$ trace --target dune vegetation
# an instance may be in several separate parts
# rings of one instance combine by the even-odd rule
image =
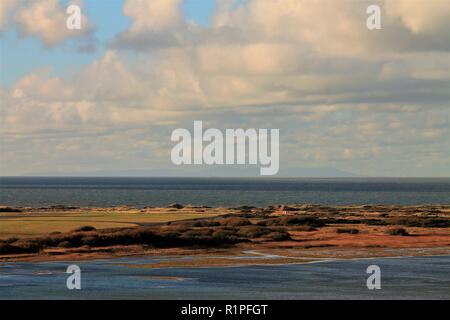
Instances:
[[[450,252],[450,208],[446,206],[420,206],[412,207],[390,206],[371,206],[331,207],[315,205],[280,206],[261,208],[250,207],[222,208],[192,207],[177,204],[164,208],[56,208],[12,208],[0,213],[0,259],[15,259],[21,255],[58,256],[76,252],[82,254],[99,252],[113,254],[120,252],[145,254],[152,250],[186,249],[197,250],[223,249],[227,252],[246,249],[295,250],[308,254],[326,249],[328,256],[343,249],[353,252],[364,249],[366,253],[379,249],[424,248],[445,248]]]

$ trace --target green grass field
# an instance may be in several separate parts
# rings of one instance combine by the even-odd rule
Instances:
[[[96,211],[74,212],[54,212],[19,214],[11,214],[11,213],[0,215],[0,239],[6,239],[12,237],[30,237],[44,235],[53,232],[66,232],[81,226],[89,225],[99,229],[107,228],[130,227],[150,223],[158,223],[214,216],[219,213],[213,212],[208,213],[198,212],[171,212],[154,210],[154,212],[143,213],[131,212],[100,212]]]

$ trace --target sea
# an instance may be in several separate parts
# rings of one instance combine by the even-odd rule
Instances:
[[[307,203],[331,205],[355,205],[372,204],[395,205],[419,205],[423,204],[442,205],[450,205],[450,178],[152,178],[96,177],[0,177],[0,205],[37,207],[55,205],[80,206],[116,206],[125,205],[138,207],[155,206],[164,206],[174,203],[197,205],[230,207],[247,205],[260,207],[279,204],[302,204]]]

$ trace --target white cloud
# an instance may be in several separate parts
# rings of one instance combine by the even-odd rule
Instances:
[[[86,16],[82,14],[81,21],[81,29],[69,30],[66,26],[67,15],[65,9],[58,0],[41,0],[32,3],[28,3],[19,8],[19,9],[16,13],[15,19],[20,31],[20,35],[25,37],[30,36],[35,36],[42,40],[44,44],[50,47],[55,45],[69,38],[75,37],[79,37],[86,34],[90,31],[92,26],[89,23]]]
[[[178,33],[182,31],[186,26],[184,23],[180,7],[182,0],[126,0],[123,9],[123,14],[131,18],[132,22],[131,26],[126,30],[118,35],[115,42],[120,46],[135,48],[140,48],[141,44],[146,48],[151,47],[164,47],[171,46],[180,41]]]
[[[401,0],[373,0],[350,1],[320,0],[288,0],[258,1],[254,0],[246,2],[237,9],[232,9],[232,2],[224,2],[215,16],[214,25],[215,29],[224,29],[233,34],[234,39],[238,38],[245,39],[247,34],[254,38],[263,37],[270,41],[284,41],[301,45],[309,45],[316,51],[326,55],[344,55],[357,56],[368,53],[372,56],[385,55],[395,52],[413,50],[420,51],[434,48],[440,50],[448,50],[450,45],[448,41],[450,22],[450,3],[446,0],[419,1]],[[382,21],[383,30],[375,31],[368,31],[365,24],[367,18],[366,11],[367,6],[375,3],[383,8]],[[431,32],[435,36],[431,39],[427,36]]]
[[[11,13],[16,7],[19,3],[20,0],[4,0],[0,1],[0,32],[5,31],[9,26],[11,22]]]
[[[400,152],[413,158],[419,144],[429,144],[435,158],[419,158],[430,165],[450,151],[443,146],[448,132],[448,113],[450,64],[448,58],[448,40],[441,31],[442,16],[448,16],[444,8],[439,14],[418,8],[410,12],[414,19],[407,21],[401,10],[384,1],[386,16],[380,33],[370,33],[365,27],[365,2],[316,0],[248,1],[235,8],[221,1],[210,27],[196,28],[183,20],[179,8],[180,1],[128,1],[124,5],[124,13],[132,19],[132,25],[116,38],[115,47],[68,79],[52,76],[42,71],[34,71],[11,86],[0,91],[2,102],[2,132],[6,140],[15,141],[31,136],[43,143],[50,137],[55,140],[42,150],[63,150],[66,139],[71,139],[67,146],[70,153],[82,155],[88,150],[80,146],[83,137],[88,135],[90,143],[98,148],[98,158],[120,156],[126,164],[150,142],[155,161],[164,162],[166,151],[167,132],[160,128],[190,126],[193,120],[203,119],[215,127],[272,127],[281,129],[282,145],[290,146],[283,155],[297,154],[290,160],[329,166],[331,162],[346,165],[358,162],[363,167],[376,158],[400,167],[397,161]],[[45,0],[46,8],[17,17],[23,21],[39,20],[36,26],[23,22],[27,35],[39,36],[47,45],[55,45],[68,37],[64,32],[51,30],[52,23],[45,24],[47,13],[58,8],[55,1]],[[421,16],[434,17],[440,21],[427,25]]]
[[[412,33],[417,34],[425,33],[427,34],[440,33],[444,32],[445,34],[449,35],[450,4],[448,0],[429,0],[425,1],[397,0],[386,0],[385,3],[386,13],[391,16],[400,18],[402,22]]]
[[[179,7],[182,0],[127,0],[124,5],[123,11],[124,15],[132,18],[132,25],[129,31],[131,33],[135,33],[153,31],[158,31],[176,27],[182,19],[181,13]]]
[[[53,47],[70,38],[79,38],[85,36],[89,37],[93,30],[93,24],[82,11],[81,22],[81,29],[69,30],[66,26],[66,21],[68,17],[66,10],[58,0],[41,0],[37,1],[15,0],[2,0],[0,3],[0,31],[8,30],[13,23],[17,26],[20,37],[35,37],[41,40],[46,47]],[[69,4],[73,3],[83,7],[81,0],[74,0],[69,2]]]

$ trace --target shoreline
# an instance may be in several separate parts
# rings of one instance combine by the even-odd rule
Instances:
[[[272,206],[261,208],[246,206],[232,208],[173,205],[166,207],[148,207],[141,209],[127,206],[96,208],[54,206],[41,208],[12,208],[0,207],[0,262],[25,262],[76,261],[132,257],[173,256],[204,258],[203,261],[189,262],[198,266],[219,266],[236,265],[243,262],[240,258],[250,254],[252,264],[268,264],[279,261],[283,264],[300,263],[330,259],[367,259],[393,256],[427,256],[431,254],[450,255],[450,206],[399,206],[362,205],[354,206],[331,206],[306,204]],[[173,263],[161,266],[169,267],[178,265]],[[4,237],[5,231],[9,233],[9,238]],[[218,260],[217,255],[227,257]]]
[[[323,263],[332,262],[355,261],[367,260],[388,259],[416,258],[435,257],[450,257],[450,249],[447,253],[439,254],[427,254],[405,255],[388,256],[388,255],[381,256],[361,257],[324,258],[315,260],[310,258],[301,257],[297,258],[292,258],[292,262],[273,262],[269,263],[266,259],[263,263],[255,261],[250,262],[244,262],[246,259],[239,260],[235,258],[236,263],[228,264],[204,265],[198,265],[180,266],[174,265],[159,266],[157,262],[153,264],[128,264],[119,262],[114,265],[132,268],[170,269],[174,268],[236,268],[250,266],[275,266],[298,265]],[[27,264],[40,263],[48,263],[79,262],[83,263],[107,261],[110,262],[116,259],[125,259],[129,258],[134,259],[143,259],[156,257],[159,258],[168,259],[173,256],[160,256],[140,254],[132,254],[125,256],[112,256],[105,258],[82,259],[82,257],[78,260],[69,259],[53,260],[20,260],[2,261],[1,264],[8,264],[23,263]],[[308,261],[294,261],[299,259],[310,260]],[[188,256],[176,256],[176,258],[184,258]],[[212,255],[211,254],[210,258],[218,258]],[[282,257],[285,258],[290,258],[292,257]],[[197,257],[194,259],[201,259]],[[276,261],[278,259],[272,259]]]

